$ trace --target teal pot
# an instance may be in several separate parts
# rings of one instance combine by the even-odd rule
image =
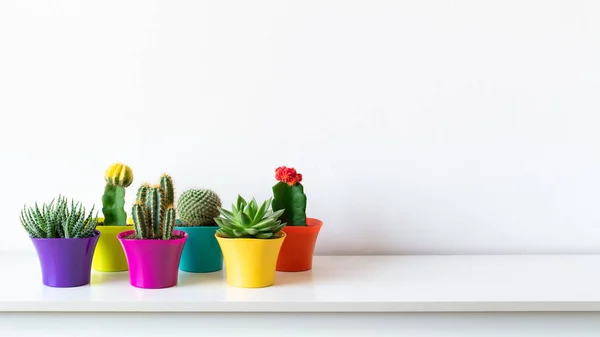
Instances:
[[[179,269],[182,271],[194,273],[204,273],[220,271],[223,267],[223,256],[219,245],[215,237],[217,226],[199,226],[197,227],[175,227],[175,230],[183,231],[187,233],[188,237],[182,252]]]

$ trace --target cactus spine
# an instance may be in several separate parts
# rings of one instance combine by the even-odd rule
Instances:
[[[138,189],[136,196],[136,200],[138,201],[142,200],[146,200],[147,195],[150,188],[149,184],[145,183]]]
[[[177,202],[177,209],[184,226],[216,226],[214,219],[220,215],[219,209],[222,205],[220,197],[213,190],[203,189],[188,189],[182,193]]]
[[[133,173],[130,167],[121,163],[111,164],[105,172],[105,178],[106,184],[104,193],[102,198],[104,221],[103,225],[110,226],[125,226],[127,221],[127,214],[124,209],[125,199],[125,188],[131,185],[133,181]]]
[[[132,214],[137,238],[142,239],[158,239],[167,240],[171,239],[173,230],[175,223],[176,214],[173,199],[174,192],[172,178],[164,173],[160,180],[160,184],[151,187],[147,184],[142,185],[138,190],[136,203],[133,205]]]

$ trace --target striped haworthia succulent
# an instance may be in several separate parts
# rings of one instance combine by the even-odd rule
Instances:
[[[40,209],[37,203],[31,207],[25,206],[21,212],[20,219],[22,225],[31,238],[86,238],[94,236],[94,232],[97,222],[97,214],[93,215],[94,206],[86,216],[86,210],[81,202],[69,201],[64,196],[60,196],[52,200],[49,204],[43,203]]]

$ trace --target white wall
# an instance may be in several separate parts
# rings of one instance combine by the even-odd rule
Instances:
[[[128,206],[142,181],[156,181],[161,173],[170,172],[179,191],[195,186],[213,188],[229,205],[238,194],[264,199],[270,196],[276,166],[294,166],[304,175],[309,214],[326,222],[317,246],[317,254],[600,252],[600,132],[600,1],[421,1],[276,0],[166,1],[4,0],[0,4],[0,156],[2,232],[0,250],[33,250],[17,218],[25,202],[48,201],[60,192],[100,207],[104,169],[113,161],[125,161],[137,175],[128,192]]]

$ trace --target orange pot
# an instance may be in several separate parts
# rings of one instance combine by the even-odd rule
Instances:
[[[312,267],[313,254],[316,240],[323,223],[320,219],[306,218],[307,226],[285,226],[282,231],[286,234],[286,238],[283,243],[280,251],[277,263],[276,270],[286,272],[296,272],[310,270]]]

